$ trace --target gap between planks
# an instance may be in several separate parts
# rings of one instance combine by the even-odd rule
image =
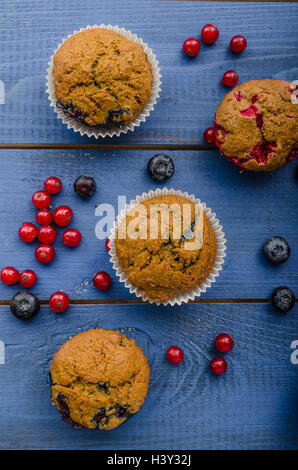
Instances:
[[[214,145],[207,145],[201,144],[194,145],[172,144],[137,144],[133,145],[129,144],[0,144],[0,149],[42,149],[53,150],[57,149],[64,150],[185,150],[196,150],[200,151],[211,150],[217,150],[217,147]]]
[[[137,299],[77,299],[73,299],[69,301],[71,305],[130,305],[145,304],[149,304],[149,302],[145,302],[141,300]],[[267,304],[271,303],[271,299],[196,299],[198,300],[189,301],[188,304]],[[6,306],[10,305],[10,300],[0,300],[0,306]],[[48,300],[40,300],[41,305],[48,305]],[[298,304],[298,298],[294,301]]]

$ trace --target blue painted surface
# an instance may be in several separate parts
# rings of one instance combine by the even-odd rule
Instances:
[[[108,1],[84,0],[48,1],[32,0],[12,1],[2,3],[0,19],[0,78],[6,84],[6,104],[1,106],[1,114],[6,117],[0,121],[0,143],[7,143],[132,143],[169,143],[192,144],[203,143],[202,135],[205,128],[213,123],[215,110],[227,90],[219,81],[226,70],[234,69],[239,73],[240,83],[251,79],[266,78],[293,80],[298,78],[298,38],[297,33],[298,3],[287,3],[185,2],[138,0],[118,0]],[[154,113],[136,131],[118,139],[107,139],[97,141],[68,130],[56,116],[49,104],[45,90],[45,78],[48,60],[62,39],[75,30],[93,23],[117,24],[134,32],[152,47],[159,60],[163,77],[162,92]],[[187,37],[199,37],[202,26],[207,23],[216,23],[220,31],[219,40],[212,46],[203,45],[199,55],[191,60],[182,53],[182,44]],[[242,55],[234,55],[229,48],[229,40],[236,34],[245,34],[249,45]]]
[[[294,311],[286,316],[278,316],[269,305],[188,305],[182,308],[169,309],[139,305],[135,306],[89,306],[71,307],[64,316],[58,316],[45,307],[30,324],[24,324],[8,313],[8,307],[0,307],[0,324],[1,336],[6,344],[6,364],[0,367],[1,386],[0,391],[0,448],[23,448],[112,449],[240,449],[298,449],[297,367],[290,362],[290,344],[297,336],[297,316]],[[148,396],[140,412],[115,431],[88,431],[74,430],[61,420],[56,408],[51,406],[47,373],[53,354],[69,336],[89,328],[102,326],[115,329],[129,327],[141,330],[131,333],[148,356],[151,368],[151,380]],[[213,345],[215,336],[222,331],[232,334],[235,341],[235,349],[226,355],[228,370],[224,376],[216,377],[208,370],[209,361],[216,355]],[[168,363],[165,356],[167,348],[172,343],[181,345],[185,354],[184,361],[176,367]],[[43,335],[35,335],[42,330]],[[153,341],[151,345],[148,335]]]
[[[128,202],[143,192],[159,186],[146,174],[147,162],[152,155],[152,151],[79,151],[1,150],[0,155],[0,197],[3,202],[0,222],[1,252],[1,265],[14,265],[20,269],[29,268],[36,269],[40,280],[33,290],[44,299],[48,299],[53,291],[64,289],[74,299],[86,298],[113,299],[135,299],[114,275],[103,241],[95,237],[95,226],[99,219],[95,214],[95,205],[105,203],[112,204],[117,212],[117,195],[126,196]],[[275,286],[286,284],[295,291],[297,286],[298,240],[297,224],[298,196],[297,190],[298,180],[293,177],[298,164],[294,162],[280,170],[269,174],[240,174],[238,169],[228,162],[216,152],[170,152],[176,165],[175,175],[167,185],[198,196],[215,212],[223,225],[227,240],[227,256],[222,272],[214,285],[201,298],[268,298]],[[62,229],[58,229],[60,237],[54,245],[57,252],[56,259],[49,265],[42,265],[35,260],[34,251],[39,242],[25,244],[18,239],[18,229],[23,221],[34,222],[36,211],[31,201],[32,194],[43,186],[43,182],[51,173],[61,177],[64,187],[62,192],[53,199],[53,207],[63,204],[71,205],[75,214],[71,226],[82,231],[83,239],[82,244],[74,249],[65,248],[61,239]],[[262,245],[267,238],[277,234],[283,236],[288,240],[292,248],[292,253],[288,262],[280,266],[271,265],[261,253]],[[96,178],[98,191],[90,201],[83,201],[74,194],[73,184],[77,176],[86,173]],[[99,270],[108,270],[113,276],[113,288],[105,293],[97,291],[92,284],[92,275]],[[0,285],[0,298],[6,299],[20,287]]]
[[[8,306],[0,306],[0,341],[5,342],[6,364],[0,364],[0,448],[165,449],[298,449],[297,366],[290,362],[291,342],[298,339],[297,306],[287,316],[280,316],[267,304],[210,304],[166,308],[147,305],[103,305],[73,306],[62,316],[56,315],[45,306],[33,321],[25,324],[11,316]],[[163,77],[162,94],[154,113],[138,130],[119,139],[104,139],[103,143],[136,144],[201,144],[203,130],[212,123],[216,107],[226,91],[219,81],[224,71],[233,67],[240,73],[240,82],[255,78],[297,79],[297,32],[298,4],[293,3],[170,2],[150,0],[102,1],[84,0],[40,2],[36,0],[4,2],[0,0],[0,78],[6,86],[6,104],[1,105],[0,143],[97,143],[67,130],[50,109],[45,92],[44,78],[48,59],[62,37],[89,23],[113,23],[132,30],[150,44],[160,61]],[[128,300],[133,298],[113,276],[113,286],[107,293],[101,293],[92,286],[92,274],[99,270],[112,271],[103,242],[95,238],[95,204],[116,203],[118,195],[125,195],[128,200],[157,186],[145,173],[147,161],[155,152],[135,150],[127,151],[78,151],[0,150],[0,244],[1,264],[36,270],[40,280],[33,291],[46,300],[54,290],[63,289],[74,299]],[[193,193],[207,203],[222,221],[227,238],[228,256],[216,284],[203,295],[204,299],[245,299],[268,298],[276,285],[287,284],[297,294],[298,233],[297,228],[297,163],[293,162],[286,167],[271,174],[242,174],[215,151],[168,152],[175,161],[176,173],[167,186]],[[75,431],[62,422],[55,408],[51,407],[47,372],[52,355],[70,335],[96,326],[108,328],[135,327],[134,337],[149,356],[152,378],[148,397],[140,413],[118,429],[110,432]],[[63,203],[71,205],[75,214],[72,226],[83,231],[82,245],[73,250],[63,247],[61,239],[54,245],[58,255],[50,266],[42,266],[34,260],[34,244],[28,247],[18,239],[17,231],[22,221],[34,221],[35,210],[31,202],[32,195],[50,174],[62,177],[64,189],[54,200],[54,207]],[[216,354],[213,347],[215,336],[223,330],[233,335],[237,347],[226,356],[230,366],[226,375],[216,378],[207,371],[209,362]],[[203,46],[200,55],[191,61],[181,53],[181,46],[186,37],[199,35],[202,25],[215,22],[221,31],[219,41],[211,47]],[[264,240],[275,233],[289,240],[293,252],[287,263],[278,267],[271,266],[260,253]],[[96,177],[98,191],[90,201],[82,201],[73,193],[73,181],[82,173]],[[241,56],[235,56],[227,49],[230,38],[238,32],[248,38],[248,48]],[[165,361],[166,348],[173,343],[183,348],[186,360],[176,368]],[[0,300],[8,300],[19,287],[0,286]]]

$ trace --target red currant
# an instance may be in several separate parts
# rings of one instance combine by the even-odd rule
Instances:
[[[109,245],[110,241],[108,237],[105,242],[105,246],[107,251],[109,252],[111,249]]]
[[[37,281],[37,277],[34,271],[30,270],[31,269],[26,269],[20,274],[20,278],[19,281],[22,286],[26,288],[30,288],[34,286],[35,285]]]
[[[214,143],[215,141],[215,129],[212,127],[208,127],[204,132],[204,139],[206,143]]]
[[[9,285],[16,284],[14,283],[18,282],[20,275],[18,270],[13,267],[7,266],[9,267],[4,267],[1,271],[1,280],[3,284]]]
[[[38,211],[36,215],[36,220],[39,225],[43,225],[45,226],[50,225],[53,219],[51,212],[47,209],[42,209]]]
[[[64,232],[62,236],[64,244],[67,246],[72,247],[74,247],[80,244],[81,240],[81,233],[76,229],[75,229],[72,228],[65,231]]]
[[[233,87],[237,83],[239,78],[237,73],[235,71],[231,70],[230,70],[226,72],[225,72],[221,80],[224,85],[229,87]]]
[[[96,288],[100,290],[108,290],[111,285],[111,279],[109,274],[103,271],[99,271],[101,272],[96,273],[93,278],[93,283]]]
[[[55,252],[54,248],[50,245],[46,244],[42,244],[37,247],[35,251],[35,256],[37,260],[41,263],[46,264],[50,263],[54,258],[55,256]]]
[[[206,24],[202,29],[201,33],[202,39],[205,44],[211,44],[215,42],[218,38],[219,34],[218,28],[215,26],[211,24]]]
[[[46,191],[51,194],[56,194],[60,192],[62,188],[62,183],[60,179],[56,177],[48,177],[44,182],[44,186]]]
[[[35,192],[32,197],[32,201],[35,207],[39,209],[43,209],[48,207],[49,206],[51,202],[51,198],[49,194],[46,192],[42,190]]]
[[[42,226],[38,231],[37,235],[40,242],[44,244],[50,244],[54,243],[57,237],[57,234],[55,228],[50,225],[46,226]]]
[[[215,358],[211,361],[210,366],[210,368],[213,373],[217,375],[220,375],[224,373],[227,369],[227,362],[222,358]]]
[[[234,53],[240,53],[244,51],[247,46],[247,42],[244,36],[238,35],[237,35],[233,37],[230,42],[230,47]]]
[[[167,351],[167,357],[168,361],[172,363],[172,364],[176,364],[180,363],[183,359],[184,355],[182,350],[178,347],[173,345],[169,347]]]
[[[19,230],[19,236],[22,241],[26,243],[29,243],[34,241],[37,235],[38,230],[34,224],[28,222],[24,222],[26,223],[23,223]]]
[[[233,338],[229,335],[225,333],[221,333],[223,334],[218,335],[215,341],[215,346],[218,351],[222,353],[224,353],[228,352],[233,349],[234,343]]]
[[[184,41],[183,48],[185,54],[191,57],[195,56],[199,53],[200,49],[201,46],[199,41],[197,39],[193,38],[189,38]]]
[[[70,301],[69,302],[69,297],[66,293],[62,291],[58,291],[58,292],[53,293],[50,298],[49,301],[50,308],[54,311],[58,313],[62,313],[63,312],[68,308]]]
[[[71,223],[73,216],[73,212],[71,208],[67,206],[63,205],[55,209],[54,213],[53,214],[54,222],[59,226],[63,227],[68,225]]]

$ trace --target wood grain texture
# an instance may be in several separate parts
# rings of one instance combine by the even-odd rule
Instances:
[[[298,449],[297,367],[290,362],[291,342],[297,339],[297,316],[294,310],[286,316],[277,315],[269,305],[188,305],[182,308],[140,306],[73,306],[63,315],[56,315],[46,307],[30,322],[24,323],[11,315],[8,307],[0,307],[0,339],[5,343],[6,363],[0,366],[0,448],[67,449],[293,449]],[[140,412],[116,430],[108,432],[76,431],[61,420],[56,408],[51,406],[47,371],[53,354],[71,335],[95,327],[118,329],[128,328],[133,329],[130,333],[148,356],[151,368],[151,380],[148,396]],[[223,331],[233,334],[236,347],[227,355],[228,371],[224,376],[216,377],[208,370],[209,361],[217,354],[213,345],[215,336]],[[165,356],[167,348],[173,343],[182,347],[185,355],[184,360],[178,367],[168,363]]]
[[[0,106],[3,118],[0,124],[0,143],[98,143],[97,141],[70,131],[56,117],[49,104],[45,90],[45,77],[48,60],[61,39],[80,27],[95,23],[118,24],[141,36],[153,49],[159,58],[162,75],[162,93],[155,110],[146,123],[135,131],[117,139],[106,138],[99,143],[140,144],[203,144],[202,136],[204,129],[212,124],[216,108],[227,90],[219,81],[227,69],[237,69],[241,82],[258,78],[269,78],[293,80],[298,76],[297,60],[298,42],[297,32],[298,4],[294,3],[180,2],[142,0],[108,1],[84,0],[84,6],[80,0],[50,1],[28,0],[20,1],[12,0],[2,3],[0,22],[0,78],[6,85],[6,104]],[[210,22],[218,25],[220,32],[219,40],[212,47],[203,45],[199,56],[193,59],[186,57],[182,51],[182,44],[187,37],[199,37],[202,26]],[[232,36],[239,33],[244,34],[248,41],[247,51],[240,55],[234,55],[229,49],[229,42]]]
[[[146,191],[159,187],[146,173],[146,165],[153,152],[143,151],[86,151],[77,151],[1,150],[0,155],[0,212],[0,250],[2,266],[11,265],[21,270],[28,268],[35,269],[40,279],[33,290],[43,299],[47,300],[52,292],[63,289],[74,299],[136,299],[118,281],[113,271],[103,242],[95,237],[95,226],[99,219],[95,214],[95,206],[102,203],[112,204],[117,212],[117,195],[126,196],[127,202]],[[297,225],[297,179],[294,174],[297,164],[293,162],[281,170],[268,174],[240,174],[238,169],[228,162],[215,151],[203,152],[170,152],[176,167],[175,174],[167,186],[194,194],[207,204],[217,215],[223,225],[227,240],[227,256],[223,269],[214,286],[202,295],[203,299],[222,299],[268,298],[276,285],[287,285],[296,292],[297,288],[298,238]],[[21,242],[18,238],[18,229],[23,221],[34,222],[36,211],[31,201],[32,194],[43,186],[43,181],[52,174],[61,178],[64,186],[62,192],[53,199],[53,207],[63,204],[70,205],[74,211],[74,218],[71,226],[82,231],[83,239],[81,245],[75,249],[66,248],[61,241],[62,229],[58,229],[59,238],[54,245],[57,254],[55,260],[49,265],[42,265],[35,260],[34,253],[37,242],[32,245]],[[286,237],[292,248],[291,258],[284,265],[272,266],[260,252],[266,238],[276,234]],[[88,174],[96,178],[98,190],[90,201],[84,201],[75,195],[73,188],[74,181],[81,174]],[[105,293],[97,291],[92,285],[92,275],[100,269],[112,273],[113,287]],[[17,285],[10,287],[0,284],[0,298],[6,300],[21,287]]]

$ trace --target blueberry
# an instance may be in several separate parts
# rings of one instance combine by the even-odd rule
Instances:
[[[275,264],[279,264],[285,262],[289,258],[290,254],[290,247],[288,243],[283,237],[276,236],[269,239],[264,243],[263,248],[263,252],[268,260]]]
[[[62,420],[67,423],[71,425],[74,429],[85,429],[84,427],[77,423],[73,421],[71,417],[70,416],[70,411],[66,401],[67,400],[65,396],[61,394],[59,394],[56,398],[57,401],[59,405],[59,411],[61,415]]]
[[[275,289],[272,294],[272,305],[278,310],[283,313],[285,313],[292,309],[295,303],[295,296],[294,294],[288,287],[284,286],[280,286]]]
[[[168,155],[162,154],[157,154],[150,159],[147,166],[147,171],[149,175],[154,181],[158,182],[162,182],[168,179],[173,176],[174,172],[174,164],[172,160]]]
[[[10,308],[12,313],[19,319],[28,320],[34,317],[39,311],[40,307],[40,303],[38,298],[33,294],[29,292],[23,291],[25,292],[19,292],[15,294],[10,303]]]
[[[95,192],[96,190],[96,181],[91,177],[83,175],[80,175],[76,180],[74,184],[74,189],[75,191],[81,198],[86,199],[90,198]]]

